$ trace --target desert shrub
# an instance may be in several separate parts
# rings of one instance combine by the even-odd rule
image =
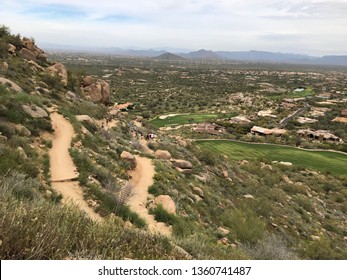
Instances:
[[[131,211],[128,206],[124,205],[120,200],[118,200],[116,195],[112,193],[104,191],[94,184],[88,184],[88,188],[92,195],[96,197],[100,203],[99,212],[103,215],[107,215],[113,213],[120,217],[124,220],[127,220],[136,225],[137,227],[142,228],[146,227],[146,222],[136,213]]]
[[[207,150],[203,150],[201,151],[200,151],[195,154],[198,159],[208,165],[215,165],[218,161],[218,155],[215,153],[211,151]]]
[[[324,260],[335,259],[339,259],[340,257],[338,253],[333,247],[331,242],[328,238],[324,237],[323,237],[318,240],[315,240],[305,244],[303,250],[302,254],[304,255],[304,258],[315,260]]]
[[[16,171],[7,172],[1,179],[0,183],[2,187],[0,192],[4,197],[11,195],[17,199],[22,200],[32,200],[38,197],[37,190],[40,186],[40,184],[37,180],[32,178],[28,178],[26,174]]]
[[[230,212],[224,213],[221,218],[224,225],[232,229],[238,239],[243,243],[255,244],[258,240],[262,238],[265,233],[265,224],[263,220],[256,215],[254,211],[248,208],[244,208],[240,209],[236,209]]]
[[[101,259],[122,259],[126,258],[137,259],[186,259],[185,255],[176,250],[170,243],[168,239],[162,236],[152,235],[141,231],[125,229],[123,223],[116,219],[110,219],[105,223],[95,223],[87,217],[85,213],[71,205],[63,206],[53,204],[39,198],[35,198],[31,201],[24,200],[20,201],[12,195],[13,185],[26,185],[35,183],[17,176],[10,175],[0,180],[0,235],[2,243],[0,247],[0,259],[55,259],[78,258]]]
[[[286,243],[283,238],[277,235],[271,234],[260,240],[256,244],[252,246],[248,244],[242,245],[242,249],[245,250],[252,259],[259,260],[288,260],[297,259],[296,254],[288,248]]]
[[[176,221],[176,216],[167,212],[160,203],[159,205],[152,210],[155,217],[156,221],[161,222],[163,222],[167,224],[173,225]]]
[[[2,122],[0,119],[0,133],[8,138],[10,138],[16,134],[15,127],[9,123],[5,122]]]
[[[47,84],[50,88],[55,89],[62,89],[62,85],[61,81],[62,81],[61,77],[57,75],[44,74],[41,78],[42,81]]]

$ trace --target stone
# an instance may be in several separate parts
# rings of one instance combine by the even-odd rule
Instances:
[[[239,163],[242,165],[248,165],[249,163],[249,161],[245,160],[243,160]]]
[[[22,42],[23,46],[29,50],[32,51],[36,51],[36,47],[34,41],[26,37],[23,37]]]
[[[29,130],[24,126],[20,124],[16,124],[15,127],[16,132],[21,136],[23,136],[27,137],[31,136],[31,134],[30,130]]]
[[[8,67],[9,67],[7,62],[5,61],[1,63],[0,66],[0,70],[4,72],[7,72],[8,71]]]
[[[171,155],[170,152],[169,152],[165,150],[157,150],[155,153],[155,157],[161,159],[169,160],[171,159]]]
[[[65,96],[68,100],[75,101],[79,101],[80,99],[76,94],[70,91],[67,91],[65,95]]]
[[[250,199],[254,199],[254,196],[250,194],[247,194],[242,196],[246,197],[244,198]]]
[[[281,161],[278,163],[285,166],[291,166],[294,164],[290,162],[285,162]]]
[[[23,148],[22,147],[18,147],[17,150],[18,153],[21,158],[26,160],[28,158]]]
[[[46,62],[48,58],[48,55],[44,53],[40,53],[37,58],[42,61]]]
[[[220,228],[217,228],[217,233],[220,235],[224,236],[230,233],[230,231],[229,230],[222,227],[218,227]]]
[[[202,189],[198,187],[194,187],[192,188],[194,193],[198,195],[202,198],[206,197],[205,196],[204,193]]]
[[[0,84],[7,86],[12,90],[17,92],[21,92],[23,91],[21,87],[12,81],[8,79],[1,77],[0,78]]]
[[[96,102],[101,102],[102,99],[101,86],[100,84],[95,83],[91,85],[84,88],[83,90],[84,92],[91,101]]]
[[[159,196],[155,198],[155,204],[158,205],[162,205],[163,209],[167,211],[168,213],[172,214],[176,214],[176,207],[174,202],[170,196],[166,195],[159,195]]]
[[[86,76],[85,78],[84,76],[82,83],[83,87],[85,87],[89,86],[94,83],[94,80],[92,76]]]
[[[61,82],[63,86],[66,86],[67,84],[67,71],[65,67],[62,63],[57,63],[51,66],[46,68],[46,71],[52,76],[58,76],[61,78]]]
[[[10,54],[15,55],[16,53],[16,47],[14,45],[10,44],[8,44],[8,51]]]
[[[195,178],[200,181],[206,183],[207,181],[206,177],[205,177],[198,175],[194,175]]]
[[[229,176],[228,171],[223,171],[222,173],[224,178],[228,178]]]
[[[95,123],[94,119],[92,118],[88,115],[77,115],[75,116],[77,120],[81,122],[86,121],[86,122]]]
[[[37,92],[38,92],[42,94],[49,94],[50,92],[48,89],[40,87],[38,87],[36,88]]]
[[[176,159],[172,160],[173,165],[176,167],[183,169],[191,169],[193,166],[191,162],[184,160],[179,160]]]
[[[192,200],[193,199],[194,202],[198,202],[202,200],[202,198],[198,195],[191,193],[190,192],[189,196]]]
[[[28,49],[24,48],[23,48],[18,52],[19,56],[27,60],[37,61],[35,60],[37,60],[36,55],[34,52]]]
[[[32,117],[35,118],[43,118],[48,117],[48,113],[43,109],[40,107],[36,105],[29,105],[31,106],[26,105],[22,105],[23,110]]]
[[[133,169],[135,168],[137,164],[136,159],[134,155],[126,151],[123,151],[120,156],[120,158],[127,161],[131,164],[131,168]]]
[[[7,141],[7,137],[3,135],[0,134],[0,142],[6,142]]]
[[[83,79],[81,90],[85,94],[87,98],[94,102],[100,102],[106,105],[109,101],[110,95],[110,89],[109,85],[106,81],[102,80],[92,83],[91,82],[93,81],[91,76],[88,76]]]
[[[271,165],[263,163],[262,161],[260,164],[261,169],[267,169],[271,171],[273,170],[273,167]]]
[[[287,175],[283,175],[283,177],[282,177],[284,181],[288,184],[294,184],[293,181],[291,181]]]
[[[320,240],[320,236],[312,235],[310,237],[313,241],[317,241]]]
[[[227,244],[228,246],[229,242],[228,238],[224,237],[222,237],[222,238],[218,240],[218,243],[226,246]]]
[[[109,102],[110,96],[110,88],[109,83],[105,82],[107,81],[102,80],[100,83],[101,87],[101,93],[102,97],[101,101],[103,104],[107,104]]]
[[[31,60],[27,62],[29,63],[27,64],[31,65],[33,70],[36,71],[45,71],[44,68],[37,64],[35,61]],[[46,85],[44,88],[45,88],[49,87],[43,82],[41,82],[38,84],[42,83]]]
[[[182,169],[178,167],[176,167],[176,170],[181,173],[186,174],[192,174],[192,170],[190,169]]]

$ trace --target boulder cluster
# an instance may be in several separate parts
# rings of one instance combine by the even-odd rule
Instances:
[[[38,61],[38,60],[46,62],[47,60],[47,54],[41,49],[37,47],[34,41],[23,36],[21,48],[18,53],[19,56],[25,59],[34,61]],[[17,49],[15,45],[9,44],[8,46],[8,50],[14,57],[17,53]]]
[[[94,102],[100,102],[106,105],[109,101],[110,95],[110,90],[109,83],[103,80],[99,80],[95,81],[93,77],[89,76],[85,76],[83,80],[81,86],[81,90],[87,98]]]

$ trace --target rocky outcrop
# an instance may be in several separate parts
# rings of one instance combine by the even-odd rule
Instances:
[[[22,48],[18,53],[19,56],[25,59],[30,60],[36,61],[39,60],[46,62],[47,60],[47,56],[42,49],[41,49],[36,46],[34,41],[25,37],[22,40]],[[10,46],[9,47],[9,52],[15,55],[16,47],[12,45]]]
[[[93,78],[91,76],[87,76],[83,79],[81,89],[87,98],[94,102],[100,102],[106,105],[109,101],[110,95],[110,89],[109,85],[106,81],[102,80],[101,80],[94,82]]]
[[[169,152],[165,150],[157,150],[155,153],[155,157],[159,159],[171,160],[169,159],[171,159],[171,155],[170,152]]]
[[[36,105],[22,105],[23,110],[32,117],[35,118],[43,118],[48,117],[48,113],[43,109],[40,107]]]
[[[7,86],[12,90],[17,92],[21,92],[23,91],[22,88],[12,81],[8,79],[1,77],[0,78],[0,84]]]
[[[120,158],[129,162],[131,166],[132,170],[133,169],[135,168],[137,164],[136,159],[134,155],[126,151],[123,151],[120,156]]]
[[[67,84],[67,71],[65,67],[62,63],[57,63],[51,66],[46,68],[46,71],[52,76],[57,76],[61,78],[61,82],[63,86],[66,86]]]
[[[162,205],[163,209],[167,211],[168,213],[172,214],[176,214],[176,207],[174,202],[170,196],[166,195],[159,195],[159,196],[155,198],[155,204],[158,205]]]

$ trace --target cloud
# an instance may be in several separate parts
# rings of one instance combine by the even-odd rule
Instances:
[[[115,46],[136,45],[140,47],[154,47],[166,45],[175,47],[192,48],[205,48],[217,50],[239,50],[256,49],[284,51],[295,48],[317,53],[330,52],[338,53],[346,51],[342,47],[346,46],[347,28],[347,0],[303,0],[282,1],[278,0],[168,0],[100,0],[96,1],[80,0],[30,0],[26,1],[12,0],[2,0],[0,14],[3,23],[8,25],[16,32],[34,37],[39,41],[52,43],[56,41],[71,44],[79,43],[89,45]]]

